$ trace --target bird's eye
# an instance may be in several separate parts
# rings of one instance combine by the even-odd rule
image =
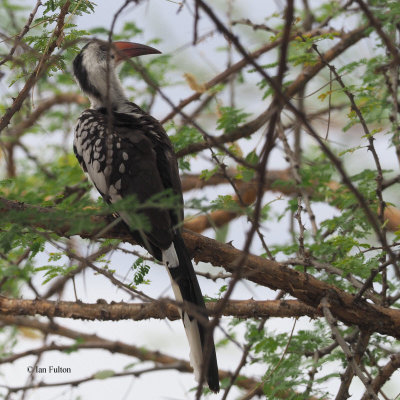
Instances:
[[[101,51],[106,52],[107,51],[107,47],[105,45],[101,45],[100,48]]]
[[[114,59],[115,57],[114,53],[113,55],[112,53],[111,58]]]

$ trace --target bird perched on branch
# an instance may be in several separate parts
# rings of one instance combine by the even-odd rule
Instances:
[[[204,376],[210,389],[215,392],[219,391],[218,369],[212,333],[207,327],[208,318],[204,302],[191,260],[181,235],[181,227],[183,219],[183,201],[177,161],[170,141],[165,131],[159,122],[127,99],[115,70],[117,65],[128,58],[148,54],[161,53],[154,48],[136,43],[122,42],[111,43],[95,39],[86,44],[73,62],[74,75],[82,90],[90,99],[91,107],[82,113],[75,128],[74,151],[78,161],[106,202],[113,203],[130,196],[135,195],[140,202],[144,203],[152,197],[169,189],[179,198],[179,207],[172,209],[148,207],[141,211],[150,222],[152,228],[146,231],[136,229],[128,211],[121,211],[120,216],[130,229],[136,242],[146,249],[167,267],[176,299],[182,306],[180,311],[190,347],[190,360],[198,381]]]

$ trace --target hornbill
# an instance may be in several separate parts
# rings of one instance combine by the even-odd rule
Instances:
[[[214,344],[212,336],[207,330],[204,323],[208,318],[202,295],[191,260],[181,235],[181,229],[183,218],[183,199],[177,161],[169,137],[159,122],[135,104],[129,101],[125,95],[115,70],[117,65],[128,58],[148,54],[161,53],[154,48],[141,44],[126,42],[109,42],[93,39],[87,43],[73,61],[74,75],[83,92],[89,97],[91,106],[80,115],[75,129],[74,144],[74,152],[81,166],[106,202],[114,203],[126,197],[135,195],[140,202],[145,202],[153,196],[170,189],[179,200],[179,206],[173,210],[162,208],[145,208],[141,211],[150,222],[151,227],[148,231],[136,230],[128,211],[120,211],[120,217],[128,226],[135,241],[167,267],[176,299],[183,306],[180,311],[190,348],[190,361],[195,373],[196,379],[200,380],[202,371],[210,389],[215,392],[219,391],[218,369]]]

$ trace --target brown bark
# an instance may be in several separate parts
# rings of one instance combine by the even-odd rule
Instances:
[[[217,210],[208,214],[186,219],[184,225],[188,229],[200,233],[211,227],[220,227],[244,214],[225,210]],[[296,195],[298,190],[290,175],[289,169],[280,171],[276,170],[268,171],[266,183],[264,187],[265,192],[269,190],[279,192],[285,195]],[[228,183],[226,179],[223,175],[217,175],[206,181],[201,179],[199,175],[184,175],[182,178],[183,191]],[[244,182],[239,180],[235,182],[245,206],[251,205],[256,200],[256,181]],[[386,222],[386,230],[394,232],[400,229],[400,210],[390,205],[385,207],[384,212],[384,219]],[[338,190],[341,186],[338,182],[332,181],[327,184],[333,190]],[[231,197],[237,204],[241,205],[241,203],[236,195]],[[235,171],[230,171],[233,178]]]
[[[18,315],[31,316],[40,315],[50,317],[56,317],[92,320],[109,320],[116,321],[125,319],[140,320],[153,318],[158,319],[167,318],[172,321],[180,319],[178,308],[167,300],[162,300],[149,303],[109,303],[101,302],[94,304],[90,304],[78,302],[60,301],[15,299],[0,296],[0,313],[7,315]],[[252,317],[256,318],[273,317],[298,317],[306,315],[312,318],[320,317],[321,312],[296,300],[276,300],[262,301],[246,300],[244,301],[229,301],[223,311],[223,315],[244,318]],[[218,302],[205,304],[211,316],[218,306]]]
[[[284,291],[310,306],[318,308],[323,297],[328,297],[332,314],[347,325],[358,325],[362,330],[371,331],[400,338],[400,311],[398,310],[371,304],[362,299],[355,303],[353,295],[325,282],[319,280],[307,273],[297,271],[277,262],[249,254],[246,258],[245,264],[240,266],[242,277],[263,286]],[[185,230],[183,236],[187,247],[195,261],[208,262],[215,266],[221,266],[231,273],[237,270],[237,260],[241,259],[243,255],[241,251],[230,245],[221,243],[190,231]],[[0,215],[7,212],[9,220],[20,211],[30,210],[35,217],[30,221],[26,217],[26,225],[30,223],[36,228],[44,228],[48,230],[51,223],[52,231],[61,236],[69,236],[69,224],[63,220],[56,224],[54,220],[54,209],[29,205],[0,198]],[[110,226],[109,230],[103,230],[102,238],[115,238],[134,243],[126,227],[120,226]],[[98,235],[99,229],[94,232],[89,230],[80,232],[81,238],[92,238]],[[104,217],[96,216],[91,219],[99,226],[104,227],[108,220]]]

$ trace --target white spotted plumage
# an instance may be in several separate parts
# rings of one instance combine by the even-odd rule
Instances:
[[[171,189],[178,197],[178,204],[182,206],[182,198],[178,167],[170,140],[160,124],[153,118],[127,99],[115,71],[115,61],[118,55],[109,43],[93,39],[86,45],[74,61],[74,74],[80,86],[90,99],[91,109],[84,111],[78,120],[75,131],[74,144],[74,151],[82,167],[103,197],[108,203],[114,203],[130,195],[137,195],[143,203],[153,195],[161,193],[166,189]],[[218,368],[212,336],[207,339],[207,328],[200,323],[195,314],[202,314],[202,320],[207,321],[207,314],[204,302],[188,252],[183,241],[179,227],[183,219],[183,212],[179,209],[172,211],[152,206],[141,212],[151,220],[151,230],[145,232],[134,225],[136,219],[129,211],[119,211],[120,217],[130,227],[133,238],[166,266],[170,277],[173,291],[177,301],[183,305],[180,312],[190,347],[190,362],[195,372],[196,379],[200,380],[202,369],[211,390],[215,392],[219,391]],[[149,54],[157,52],[147,46],[132,44],[131,48]],[[208,364],[204,366],[205,350],[208,356]],[[192,314],[187,306],[195,308]],[[118,42],[123,44],[122,49],[127,47],[127,43]]]

